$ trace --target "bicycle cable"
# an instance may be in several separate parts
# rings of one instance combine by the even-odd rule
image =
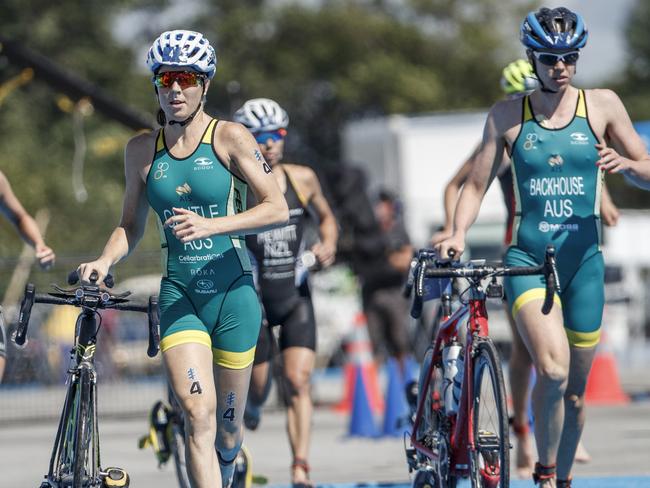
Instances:
[[[96,336],[98,335],[101,328],[102,323],[103,319],[102,315],[98,312],[97,308],[94,308],[90,306],[86,305],[82,303],[81,305],[80,303],[80,307],[83,311],[87,311],[89,310],[93,312],[98,318],[97,326],[93,336],[96,342]],[[77,319],[77,325],[81,319],[82,321],[82,316],[81,313]],[[77,327],[76,325],[75,328]]]

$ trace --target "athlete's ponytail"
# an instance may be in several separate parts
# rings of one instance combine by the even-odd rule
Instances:
[[[161,107],[160,107],[156,117],[158,124],[162,127],[164,127],[166,124],[167,123],[165,114]]]

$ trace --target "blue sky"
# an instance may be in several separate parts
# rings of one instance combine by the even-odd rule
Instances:
[[[616,72],[626,64],[625,51],[626,47],[624,34],[625,24],[632,8],[636,4],[636,0],[564,0],[559,4],[582,14],[589,31],[589,38],[587,46],[583,50],[578,66],[577,83],[585,87],[595,87],[608,79],[616,78]],[[548,4],[547,7],[557,7],[557,4]]]

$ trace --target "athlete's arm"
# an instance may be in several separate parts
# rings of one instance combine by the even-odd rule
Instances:
[[[447,184],[444,190],[443,202],[445,215],[445,221],[442,229],[434,234],[431,239],[431,243],[434,245],[450,237],[453,233],[453,224],[454,210],[458,200],[458,196],[462,187],[471,171],[474,158],[478,153],[480,147],[479,143],[467,160],[462,164],[456,173]]]
[[[387,258],[389,263],[393,268],[402,273],[406,274],[410,267],[411,262],[413,259],[413,246],[410,244],[406,244],[398,249],[390,253]]]
[[[448,239],[440,243],[436,247],[440,257],[447,258],[449,249],[454,249],[458,258],[464,252],[466,233],[477,217],[483,197],[502,162],[505,148],[505,140],[501,126],[508,126],[500,119],[504,118],[505,102],[499,102],[491,109],[486,121],[481,145],[473,161],[472,167],[463,187],[456,207],[454,219],[454,234]]]
[[[14,193],[8,180],[4,174],[0,171],[0,210],[16,228],[20,236],[24,240],[35,249],[35,255],[42,267],[46,268],[54,264],[55,256],[53,250],[46,245],[36,222],[26,211]]]
[[[318,214],[320,223],[319,228],[320,242],[314,244],[311,249],[314,253],[320,264],[324,267],[330,266],[334,262],[336,254],[338,237],[338,225],[334,215],[327,201],[324,196],[320,183],[316,174],[312,169],[305,166],[300,167],[296,166],[291,167],[292,174],[295,172],[299,182],[307,191],[301,193],[306,194],[308,202],[310,201]]]
[[[257,233],[287,223],[289,216],[287,203],[270,168],[259,151],[259,147],[249,131],[241,124],[230,122],[220,122],[216,129],[215,143],[233,173],[240,176],[250,187],[259,203],[255,207],[234,215],[212,218],[204,218],[189,210],[181,208],[174,208],[175,215],[166,220],[165,226],[171,226],[174,222],[173,233],[183,243],[208,237],[212,235],[247,234]]]
[[[92,262],[80,264],[78,271],[82,282],[88,282],[91,272],[96,271],[98,275],[97,283],[101,283],[112,266],[132,252],[144,234],[148,212],[148,205],[142,171],[143,166],[153,160],[153,143],[151,134],[142,134],[131,139],[125,148],[125,176],[126,182],[122,213],[119,225],[115,228],[108,240],[99,258]]]
[[[603,223],[608,226],[616,226],[620,215],[619,211],[612,199],[605,183],[603,182],[601,197],[601,204],[600,213]]]
[[[633,178],[650,181],[650,157],[643,141],[634,128],[627,112],[619,97],[612,90],[593,90],[592,92],[595,97],[595,103],[598,110],[598,115],[603,114],[606,118],[606,124],[605,128],[607,138],[612,141],[612,147],[608,147],[604,142],[596,145],[600,158],[596,164],[605,171],[612,173],[624,172],[629,174]]]

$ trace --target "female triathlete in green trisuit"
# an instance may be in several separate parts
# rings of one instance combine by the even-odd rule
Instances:
[[[149,205],[157,212],[163,259],[163,277],[160,290],[161,348],[168,380],[185,414],[187,437],[188,472],[194,487],[227,487],[231,482],[235,458],[242,441],[242,421],[261,316],[243,236],[284,223],[288,220],[287,204],[254,139],[243,125],[214,119],[203,111],[206,92],[216,69],[216,56],[208,41],[199,33],[190,31],[170,31],[162,34],[151,46],[147,59],[160,105],[159,119],[162,129],[135,137],[128,143],[125,156],[126,190],[121,221],[96,261],[78,266],[82,279],[87,281],[94,269],[102,281],[111,266],[131,252],[143,234]],[[246,211],[246,192],[249,186],[261,204]]]
[[[547,317],[541,313],[544,284],[540,278],[516,277],[506,280],[507,292],[520,333],[532,357],[537,373],[537,382],[533,394],[536,439],[539,458],[535,471],[535,480],[545,487],[569,487],[571,467],[584,421],[583,396],[587,377],[598,341],[604,296],[604,268],[600,251],[600,227],[599,204],[603,170],[627,169],[642,174],[649,173],[650,163],[644,144],[636,132],[620,99],[611,90],[579,90],[571,85],[580,49],[586,44],[587,32],[581,16],[565,8],[543,9],[527,15],[521,27],[521,38],[541,86],[524,99],[498,102],[489,113],[480,150],[456,208],[453,236],[437,246],[443,257],[453,248],[459,255],[464,250],[466,232],[475,219],[494,166],[500,164],[505,149],[512,159],[516,201],[514,240],[506,255],[506,263],[512,265],[539,264],[546,244],[553,243],[557,250],[561,295],[556,297],[556,305]]]

